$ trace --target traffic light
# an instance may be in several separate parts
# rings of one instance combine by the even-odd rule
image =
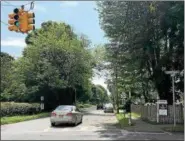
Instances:
[[[22,33],[28,33],[28,31],[33,30],[35,30],[35,26],[32,24],[35,24],[35,20],[33,19],[35,16],[35,14],[33,13],[28,13],[27,11],[23,11],[21,14],[20,19],[20,24],[19,28]]]
[[[28,15],[28,31],[33,30],[35,30],[35,24],[34,26],[35,22],[35,18],[34,20],[35,16],[35,14],[33,13],[28,13],[27,17]]]
[[[19,30],[19,24],[20,26],[19,19],[19,9],[15,8],[14,11],[14,13],[8,15],[10,19],[9,21],[8,19],[8,24],[9,22],[10,26],[8,26],[8,28],[10,31],[14,31],[18,32]]]

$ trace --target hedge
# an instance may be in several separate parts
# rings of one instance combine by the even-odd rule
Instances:
[[[36,103],[31,104],[29,103],[23,103],[7,102],[1,102],[1,109],[0,113],[1,117],[8,116],[24,115],[28,115],[35,114],[40,112],[40,104]]]

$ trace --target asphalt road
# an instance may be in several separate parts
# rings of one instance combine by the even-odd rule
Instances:
[[[120,129],[117,125],[117,121],[115,115],[111,113],[106,113],[106,114],[101,110],[96,110],[94,106],[85,110],[84,111],[83,123],[76,126],[77,127],[67,126],[63,125],[55,127],[51,127],[49,118],[46,118],[28,121],[18,123],[14,124],[6,125],[1,126],[1,140],[178,140],[182,139],[183,141],[184,137],[182,134],[170,134],[165,132],[157,133],[151,133],[138,132],[140,133],[133,132],[129,132],[125,130]]]

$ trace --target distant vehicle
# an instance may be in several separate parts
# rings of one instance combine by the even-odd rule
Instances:
[[[78,123],[82,123],[83,119],[83,115],[76,106],[72,105],[62,105],[58,106],[51,114],[50,121],[51,122],[51,126],[54,126],[58,124],[62,124],[66,123],[68,124],[77,125]]]
[[[105,104],[104,111],[104,113],[108,113],[109,112],[114,113],[113,106],[110,102],[109,104]]]
[[[103,109],[103,104],[98,104],[97,106],[97,110],[102,109]]]

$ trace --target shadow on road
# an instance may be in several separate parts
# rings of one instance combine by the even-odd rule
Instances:
[[[68,127],[74,128],[80,125],[82,123],[80,123],[76,125],[68,124],[58,124],[54,126],[51,126],[51,128],[70,128]]]
[[[123,139],[123,135],[122,134],[121,129],[118,123],[101,123],[101,125],[96,125],[94,126],[99,126],[103,127],[103,130],[100,130],[94,131],[99,134],[100,138],[108,138],[112,140],[121,140]]]
[[[94,113],[87,111],[82,111],[83,115],[87,115],[100,116],[114,116],[116,114],[112,113]]]

